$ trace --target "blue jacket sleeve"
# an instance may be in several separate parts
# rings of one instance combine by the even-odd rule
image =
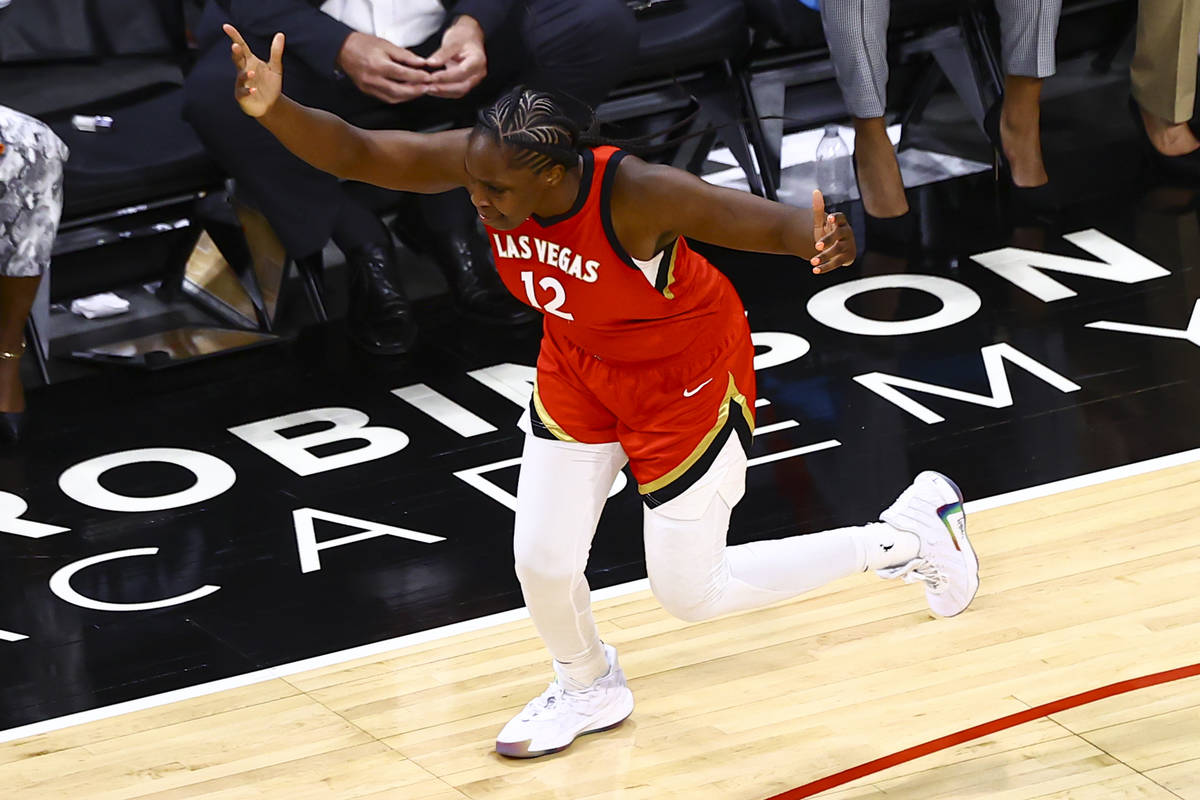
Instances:
[[[345,40],[352,31],[350,27],[322,12],[307,0],[228,0],[230,16],[235,26],[244,32],[268,40],[277,32],[282,31],[287,38],[286,48],[289,53],[303,61],[320,74],[334,77],[336,68],[336,59]]]

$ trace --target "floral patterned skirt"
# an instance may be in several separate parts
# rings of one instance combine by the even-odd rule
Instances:
[[[29,277],[41,275],[49,264],[52,245],[62,210],[63,163],[68,158],[68,148],[44,123],[4,106],[0,106],[0,144],[4,148],[0,156],[0,277]]]

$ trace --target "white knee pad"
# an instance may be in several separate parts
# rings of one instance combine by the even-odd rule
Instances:
[[[707,473],[683,494],[653,509],[647,507],[644,516],[647,571],[652,590],[663,607],[674,616],[687,621],[698,621],[714,616],[716,605],[729,579],[729,568],[725,556],[725,543],[731,511],[744,494],[746,457],[737,437],[730,437]]]

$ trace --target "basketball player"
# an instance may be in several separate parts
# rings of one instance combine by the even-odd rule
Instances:
[[[534,757],[564,749],[579,735],[615,726],[632,713],[633,700],[613,647],[599,640],[583,570],[601,510],[617,473],[628,460],[644,501],[644,543],[650,585],[665,609],[686,620],[699,620],[778,602],[843,576],[873,568],[883,577],[923,582],[931,610],[946,617],[964,611],[978,589],[978,563],[966,535],[961,493],[939,473],[922,472],[874,524],[728,547],[725,542],[731,509],[742,497],[755,408],[754,352],[742,304],[726,277],[687,245],[687,237],[731,248],[804,257],[819,275],[855,260],[855,239],[842,214],[825,215],[821,195],[815,192],[811,228],[805,212],[741,192],[715,187],[686,172],[644,162],[613,147],[588,147],[575,124],[552,97],[531,90],[515,89],[482,112],[474,129],[431,133],[359,130],[330,114],[298,105],[281,94],[283,34],[275,35],[268,63],[254,57],[236,30],[226,25],[239,75],[235,91],[241,106],[300,158],[339,177],[406,191],[439,192],[465,185],[491,238],[498,272],[513,295],[544,313],[544,331],[532,400],[520,423],[526,434],[517,499],[514,546],[516,569],[530,614],[554,659],[555,681],[501,730],[495,748],[506,757]]]

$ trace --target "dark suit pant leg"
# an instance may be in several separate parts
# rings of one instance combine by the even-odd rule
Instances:
[[[635,61],[638,45],[637,24],[632,13],[622,0],[529,0],[523,26],[528,56],[525,80],[531,86],[565,91],[594,107],[621,82]]]
[[[343,189],[335,177],[312,167],[293,155],[254,119],[244,114],[234,99],[235,70],[225,46],[212,48],[202,55],[188,76],[185,86],[185,114],[212,155],[237,182],[239,194],[262,211],[289,253],[294,256],[304,256],[319,250],[329,239],[344,200]],[[285,90],[291,95],[293,78],[285,69]]]

